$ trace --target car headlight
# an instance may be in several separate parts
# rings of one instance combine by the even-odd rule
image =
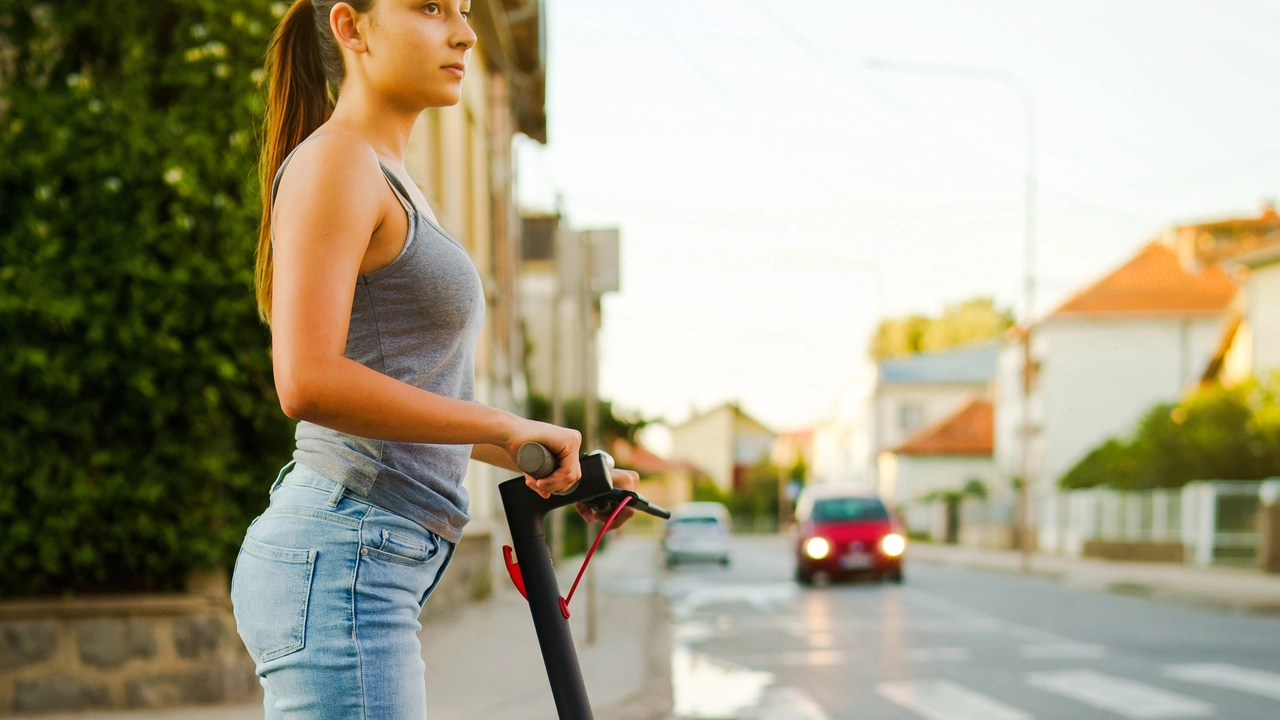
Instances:
[[[825,538],[819,537],[814,537],[806,541],[804,545],[805,553],[811,558],[817,560],[825,558],[830,552],[830,544]]]
[[[901,535],[894,533],[890,533],[882,538],[880,545],[881,550],[883,554],[889,557],[898,557],[904,552],[906,544],[905,540]]]

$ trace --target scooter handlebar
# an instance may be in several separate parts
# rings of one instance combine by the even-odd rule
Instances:
[[[540,479],[550,476],[557,469],[557,458],[549,449],[537,442],[526,442],[520,446],[517,453],[516,464],[521,471],[536,479]]]
[[[557,468],[557,458],[549,449],[537,442],[526,442],[517,450],[517,465],[521,471],[536,479],[544,478],[552,474]],[[614,488],[612,491],[585,501],[592,509],[602,513],[608,513],[620,503],[624,497],[630,496],[633,500],[628,504],[635,509],[663,519],[670,519],[670,511],[649,502],[646,497],[636,492]],[[612,458],[608,458],[607,466],[612,469]]]

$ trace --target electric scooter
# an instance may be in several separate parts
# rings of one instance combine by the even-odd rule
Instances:
[[[560,720],[594,720],[569,626],[569,602],[602,537],[622,509],[626,506],[667,520],[671,514],[638,493],[613,487],[611,477],[614,461],[606,452],[598,451],[579,456],[583,477],[568,491],[543,498],[527,485],[523,477],[500,483],[499,489],[514,547],[504,546],[504,561],[513,583],[529,604],[545,666]],[[591,547],[567,597],[561,597],[545,536],[544,520],[548,512],[582,501],[599,514],[609,514],[609,518]],[[535,478],[547,477],[556,470],[556,458],[548,449],[538,443],[527,443],[518,450],[517,464],[522,471]]]

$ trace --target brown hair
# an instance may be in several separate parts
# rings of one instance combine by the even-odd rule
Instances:
[[[340,0],[295,0],[289,7],[272,37],[267,54],[267,72],[269,81],[259,167],[263,209],[255,267],[255,291],[260,319],[269,324],[271,319],[273,258],[271,239],[272,187],[275,176],[287,155],[328,119],[332,112],[337,89],[341,86],[345,73],[341,51],[330,29],[329,19],[332,8]],[[366,12],[373,6],[374,0],[343,0],[359,12]]]

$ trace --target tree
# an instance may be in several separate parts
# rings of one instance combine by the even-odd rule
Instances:
[[[6,3],[0,11],[0,334],[4,343],[0,385],[0,595],[176,589],[190,568],[230,565],[249,520],[264,506],[273,471],[288,459],[293,425],[280,413],[273,387],[268,334],[257,319],[252,290],[253,253],[259,216],[255,132],[261,116],[260,67],[274,17],[266,0],[160,0],[145,2]]]
[[[1060,487],[1070,489],[1102,486],[1123,490],[1180,487],[1193,480],[1226,479],[1260,479],[1280,474],[1280,407],[1276,377],[1266,381],[1247,383],[1231,388],[1215,385],[1200,390],[1178,404],[1161,404],[1154,407],[1142,418],[1131,437],[1109,439],[1090,452],[1059,480]]]
[[[983,342],[998,337],[1013,325],[1012,311],[996,309],[992,298],[976,298],[946,306],[939,317],[934,318],[920,315],[913,315],[881,321],[871,339],[869,346],[869,355],[876,361],[926,352],[934,352]]]

